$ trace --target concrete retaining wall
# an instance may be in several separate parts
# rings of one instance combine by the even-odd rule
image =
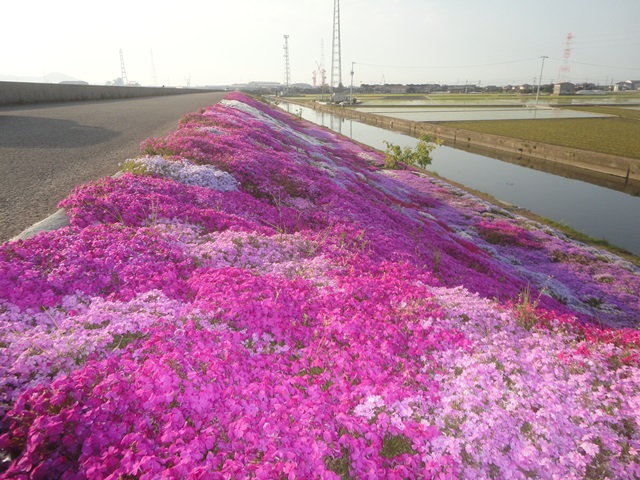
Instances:
[[[144,97],[206,92],[210,90],[186,88],[186,89],[170,87],[166,88],[160,87],[106,86],[38,83],[14,82],[0,82],[0,105],[30,104],[35,103],[104,100]]]
[[[475,147],[510,153],[519,157],[535,158],[557,163],[571,168],[587,170],[601,174],[612,175],[629,181],[640,182],[640,160],[636,159],[547,144],[450,127],[445,125],[391,118],[371,113],[353,110],[349,108],[315,103],[300,103],[300,105],[309,106],[317,110],[357,120],[378,127],[404,132],[416,137],[424,133],[432,134],[442,139],[445,145],[465,149]]]

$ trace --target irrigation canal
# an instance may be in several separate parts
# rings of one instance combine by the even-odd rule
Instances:
[[[640,256],[640,198],[637,191],[626,192],[610,179],[586,177],[582,179],[565,177],[562,171],[553,172],[537,170],[533,160],[528,164],[520,159],[503,158],[499,159],[467,151],[441,146],[432,153],[433,160],[428,170],[457,183],[488,194],[499,200],[528,210],[535,214],[562,223],[597,239],[605,239],[610,243]],[[279,107],[314,123],[328,128],[352,139],[380,150],[385,150],[385,141],[402,146],[414,147],[418,140],[410,136],[285,102],[280,99]]]

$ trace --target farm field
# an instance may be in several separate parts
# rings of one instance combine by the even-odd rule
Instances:
[[[518,120],[475,121],[447,122],[447,126],[516,138],[538,142],[632,158],[640,159],[640,121],[630,118],[612,117],[608,118],[590,118]]]

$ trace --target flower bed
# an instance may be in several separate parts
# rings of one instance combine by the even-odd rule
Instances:
[[[383,155],[235,92],[221,103],[186,116],[173,133],[143,143],[144,156],[124,162],[125,175],[83,185],[62,202],[72,226],[0,247],[0,478],[195,478],[639,478],[640,472],[639,269],[611,254],[573,242],[553,229],[513,215],[434,178],[409,170],[381,170]]]

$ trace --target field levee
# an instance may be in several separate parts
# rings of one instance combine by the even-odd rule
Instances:
[[[631,158],[537,142],[451,127],[441,124],[406,120],[387,117],[377,114],[353,110],[347,107],[315,103],[290,101],[300,105],[348,118],[354,119],[373,126],[402,132],[418,138],[423,133],[435,135],[442,140],[445,145],[466,150],[475,148],[509,153],[517,158],[539,159],[578,170],[584,170],[604,175],[609,175],[633,182],[640,182],[640,159]]]
[[[0,105],[16,105],[40,103],[103,100],[121,99],[206,92],[210,90],[201,89],[166,87],[110,86],[66,84],[33,83],[23,82],[10,82],[0,81]]]

